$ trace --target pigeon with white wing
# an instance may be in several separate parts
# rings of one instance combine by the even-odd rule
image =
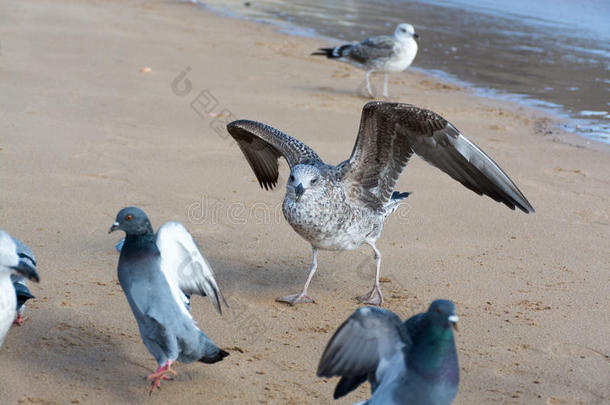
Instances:
[[[128,207],[119,211],[109,233],[120,229],[127,234],[121,250],[118,266],[118,278],[138,324],[141,336],[145,345],[158,363],[158,369],[147,378],[152,381],[151,392],[156,388],[160,388],[160,380],[170,380],[168,374],[177,375],[171,367],[177,360],[186,363],[197,361],[210,364],[220,361],[229,354],[217,346],[198,328],[190,313],[189,298],[192,293],[208,297],[216,309],[221,313],[221,303],[226,304],[211,268],[200,252],[192,237],[182,224],[175,222],[169,222],[160,227],[155,235],[148,217],[142,210],[136,207]]]
[[[4,341],[4,339],[17,315],[17,295],[11,277],[12,273],[39,282],[39,277],[34,266],[27,259],[20,256],[18,245],[15,238],[4,231],[0,229],[0,348]]]

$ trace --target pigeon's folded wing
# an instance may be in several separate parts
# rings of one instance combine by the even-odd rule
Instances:
[[[398,351],[411,344],[410,339],[404,325],[398,316],[391,312],[383,309],[370,307],[363,307],[355,311],[339,328],[332,337],[321,358],[317,372],[318,377],[330,377],[334,376],[355,377],[375,373],[378,365],[381,361],[390,359]]]
[[[32,267],[36,267],[36,261],[35,256],[31,249],[20,240],[12,236],[12,238],[17,248],[17,254],[21,260],[29,261],[29,263]]]
[[[226,302],[215,279],[213,271],[199,250],[192,237],[182,224],[175,222],[167,222],[157,231],[156,243],[161,255],[161,269],[171,286],[177,286],[185,295],[197,294],[203,296],[207,295],[216,309],[221,313],[221,301]],[[188,299],[184,298],[184,303],[188,306]]]

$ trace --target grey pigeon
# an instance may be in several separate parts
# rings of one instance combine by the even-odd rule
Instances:
[[[176,360],[186,363],[197,361],[205,363],[214,363],[221,360],[229,354],[217,346],[198,328],[189,311],[189,294],[207,295],[220,314],[221,303],[224,299],[218,286],[211,268],[197,247],[192,237],[181,223],[169,222],[160,227],[156,235],[147,216],[140,208],[128,207],[120,210],[108,233],[118,230],[124,231],[126,236],[120,255],[118,265],[118,278],[138,324],[142,340],[159,365],[156,371],[147,377],[152,381],[150,392],[160,387],[160,381],[170,379],[167,374],[177,375],[171,366]]]
[[[25,303],[30,299],[36,298],[32,294],[27,286],[25,278],[16,274],[11,274],[11,280],[15,289],[17,301],[17,314],[13,324],[20,325],[24,322],[23,315],[26,307]],[[13,237],[13,240],[17,247],[17,253],[21,260],[28,262],[31,267],[36,268],[36,259],[34,254],[29,247],[18,239]]]
[[[383,303],[379,284],[381,255],[375,244],[381,234],[385,218],[394,211],[408,194],[394,191],[396,182],[414,153],[446,173],[466,187],[480,195],[484,194],[514,210],[516,207],[527,213],[535,210],[512,181],[493,160],[466,138],[451,124],[436,113],[409,104],[370,102],[364,106],[358,136],[350,158],[336,166],[325,164],[313,150],[301,142],[265,124],[247,120],[234,121],[227,126],[229,132],[237,142],[262,187],[269,190],[276,186],[279,174],[278,159],[283,156],[291,167],[283,207],[283,215],[296,232],[311,244],[313,257],[308,278],[301,293],[277,299],[291,304],[314,301],[307,295],[307,289],[317,267],[317,254],[319,249],[339,251],[356,249],[364,244],[369,245],[375,253],[376,267],[375,283],[370,293],[357,298],[362,302],[377,305]]]
[[[335,59],[346,62],[366,70],[366,86],[370,97],[374,97],[370,83],[370,74],[374,72],[384,72],[384,87],[383,96],[388,98],[388,72],[401,72],[410,66],[417,54],[418,46],[415,40],[419,37],[411,24],[402,23],[397,26],[393,37],[387,36],[380,36],[367,38],[357,43],[345,44],[332,48],[322,48],[311,54],[325,56],[330,59]]]
[[[372,397],[360,405],[446,405],[451,403],[458,392],[459,380],[459,366],[452,328],[456,328],[458,318],[455,313],[455,305],[449,300],[435,300],[430,306],[427,312],[413,316],[404,323],[393,312],[379,308],[369,307],[360,308],[342,324],[332,337],[321,358],[317,373],[319,377],[342,376],[334,391],[334,399],[342,397],[355,389],[366,380],[370,382]]]
[[[1,347],[11,325],[15,319],[17,314],[17,299],[15,289],[11,280],[11,274],[17,274],[37,282],[39,281],[39,277],[34,266],[25,258],[20,257],[18,247],[14,238],[4,231],[0,229],[0,347]]]

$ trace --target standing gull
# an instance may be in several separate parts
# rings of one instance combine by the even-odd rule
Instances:
[[[302,291],[298,294],[278,298],[279,301],[293,304],[313,301],[307,294],[307,289],[317,267],[318,250],[353,250],[364,244],[369,245],[375,253],[376,273],[374,286],[369,293],[358,298],[361,302],[377,305],[383,303],[379,283],[381,255],[375,244],[381,233],[385,218],[394,211],[408,194],[394,191],[395,184],[413,153],[440,169],[479,195],[485,194],[513,209],[518,208],[527,213],[534,211],[533,207],[499,166],[480,149],[466,138],[450,123],[434,112],[411,105],[396,103],[370,102],[364,106],[358,134],[351,157],[337,166],[325,164],[310,147],[276,129],[258,122],[246,120],[234,121],[227,126],[229,132],[237,142],[258,179],[260,185],[266,189],[275,187],[279,176],[278,161],[282,156],[287,160],[290,170],[283,207],[283,214],[295,231],[311,244],[314,253],[309,275]]]
[[[120,211],[109,231],[122,230],[127,234],[120,254],[118,266],[118,278],[138,324],[141,336],[145,345],[156,360],[158,365],[156,372],[149,375],[147,379],[152,380],[151,392],[156,388],[160,388],[160,381],[171,379],[167,374],[177,375],[171,366],[176,360],[187,363],[198,361],[205,363],[214,363],[221,360],[229,354],[218,347],[202,332],[198,329],[190,313],[189,294],[207,295],[216,309],[221,313],[221,304],[224,300],[210,267],[198,249],[192,237],[181,223],[169,222],[160,227],[156,236],[147,216],[140,208],[128,207]]]
[[[365,405],[449,405],[458,393],[459,379],[458,359],[452,329],[457,329],[458,320],[453,302],[445,300],[435,300],[430,306],[427,312],[413,316],[403,323],[397,315],[390,311],[378,308],[361,307],[341,325],[329,342],[321,358],[317,373],[319,377],[342,376],[334,391],[334,399],[345,396],[367,380],[371,386],[372,398],[358,404]]]
[[[322,48],[311,54],[325,56],[330,59],[337,59],[351,64],[366,70],[366,86],[370,97],[374,97],[370,83],[370,74],[374,72],[384,72],[384,87],[383,96],[388,98],[388,72],[401,72],[411,65],[417,53],[418,47],[415,39],[419,37],[411,24],[401,23],[396,28],[393,37],[387,36],[380,36],[367,38],[358,43],[341,45],[334,48]]]
[[[0,229],[0,347],[1,347],[11,325],[16,317],[17,302],[15,289],[11,280],[11,274],[18,274],[32,280],[39,282],[39,277],[35,268],[30,264],[28,260],[20,257],[18,251],[18,247],[15,241],[9,234]]]

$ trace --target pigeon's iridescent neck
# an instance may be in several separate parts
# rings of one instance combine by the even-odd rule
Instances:
[[[438,373],[439,370],[450,367],[455,360],[455,345],[453,337],[453,333],[451,329],[435,325],[430,325],[421,332],[409,353],[408,359],[409,367],[417,370],[419,374],[432,376]]]
[[[126,250],[139,249],[153,245],[157,246],[156,245],[156,237],[154,233],[153,233],[151,228],[150,232],[143,234],[130,234],[126,235],[125,242],[123,246],[122,251]]]

